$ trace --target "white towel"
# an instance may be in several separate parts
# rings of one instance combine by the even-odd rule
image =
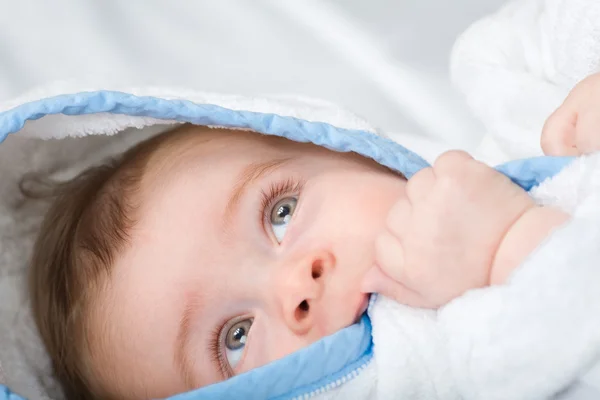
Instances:
[[[600,236],[600,154],[579,159],[531,193],[538,203],[558,206],[573,215],[573,219],[553,233],[514,273],[507,284],[470,291],[437,312],[411,309],[380,297],[372,310],[373,330],[378,381],[377,386],[378,399],[405,398],[411,399],[536,400],[561,395],[563,399],[572,399],[584,392],[600,399]]]
[[[541,155],[539,140],[544,121],[561,103],[571,88],[579,81],[592,73],[600,71],[600,0],[513,0],[498,12],[473,24],[456,42],[451,59],[451,71],[453,83],[463,92],[470,107],[486,126],[488,135],[482,144],[483,158],[497,161]]]

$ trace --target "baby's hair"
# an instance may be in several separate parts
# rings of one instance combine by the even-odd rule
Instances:
[[[42,182],[41,191],[32,190],[26,185],[22,185],[22,190],[27,197],[49,197],[52,202],[42,223],[32,254],[29,274],[29,291],[34,318],[46,349],[51,359],[54,373],[62,388],[67,399],[104,399],[110,396],[94,383],[91,361],[99,355],[91,344],[93,334],[102,335],[90,328],[93,313],[93,301],[108,283],[115,257],[127,247],[131,230],[135,223],[141,183],[152,157],[158,149],[189,133],[191,127],[185,125],[173,131],[155,136],[133,147],[121,155],[101,165],[89,168],[71,180],[63,182]]]

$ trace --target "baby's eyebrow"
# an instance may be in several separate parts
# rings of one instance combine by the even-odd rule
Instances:
[[[292,158],[285,158],[281,159],[272,159],[247,165],[239,174],[236,182],[233,187],[228,200],[223,217],[223,231],[227,232],[232,219],[235,214],[236,208],[247,189],[251,184],[261,178],[266,174],[274,171],[290,160]]]

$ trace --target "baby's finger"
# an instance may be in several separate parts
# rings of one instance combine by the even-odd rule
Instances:
[[[399,282],[402,282],[402,270],[404,266],[404,254],[401,242],[389,232],[385,232],[377,238],[375,245],[375,258],[377,263],[383,271],[393,279]]]
[[[576,144],[576,135],[577,113],[571,109],[565,106],[561,106],[547,119],[542,131],[541,142],[541,146],[544,154],[551,156],[571,156],[579,154]]]
[[[410,216],[412,211],[412,207],[408,199],[405,197],[397,201],[395,205],[391,209],[388,214],[386,222],[386,226],[390,233],[400,239],[405,232],[409,223]]]
[[[373,266],[367,273],[363,279],[362,290],[365,293],[377,293],[401,303],[412,307],[425,308],[432,308],[433,306],[425,299],[417,293],[409,289],[400,283],[395,281],[377,266]]]
[[[408,181],[406,185],[406,193],[407,197],[411,204],[415,204],[419,202],[424,200],[426,196],[430,193],[433,186],[435,182],[435,176],[433,168],[429,167],[423,169],[418,172],[410,179]]]

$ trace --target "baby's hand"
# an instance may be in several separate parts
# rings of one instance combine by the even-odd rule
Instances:
[[[562,156],[575,156],[592,153],[600,150],[600,73],[588,77],[575,86],[561,106],[547,119],[542,132],[541,145],[545,155]]]
[[[410,306],[436,308],[471,289],[488,285],[495,255],[505,234],[516,220],[535,204],[527,193],[511,182],[508,178],[463,152],[453,151],[441,155],[432,167],[422,170],[409,180],[406,187],[406,197],[399,200],[389,213],[386,229],[376,243],[376,265],[365,277],[363,289],[368,292],[377,292]]]

